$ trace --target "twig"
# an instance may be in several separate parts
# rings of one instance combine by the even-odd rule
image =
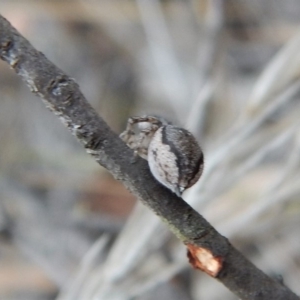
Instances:
[[[260,76],[255,85],[249,99],[247,104],[248,108],[246,111],[248,115],[256,111],[262,106],[269,102],[272,97],[277,94],[290,83],[297,79],[299,66],[299,55],[300,37],[300,33],[298,32],[274,57],[264,71]]]
[[[93,156],[96,161],[107,169],[117,179],[121,181],[137,198],[154,211],[168,226],[173,233],[188,246],[190,259],[194,266],[203,270],[220,281],[241,299],[249,300],[276,299],[295,300],[299,298],[285,286],[266,275],[252,264],[209,224],[206,220],[184,201],[155,181],[148,168],[146,161],[142,159],[134,159],[134,154],[118,137],[96,113],[83,96],[74,80],[70,78],[48,60],[43,54],[32,47],[28,41],[24,38],[11,26],[7,20],[0,16],[0,55],[2,60],[6,61],[27,84],[33,93],[41,97],[48,108],[57,115],[72,133],[84,146],[87,152]]]
[[[66,300],[79,299],[78,295],[83,288],[84,279],[88,278],[89,271],[90,273],[93,267],[99,260],[99,256],[103,255],[104,249],[108,242],[108,235],[102,235],[94,244],[89,250],[84,257],[82,261],[78,272],[71,285],[66,289],[61,291],[60,295],[58,296],[57,300]]]
[[[160,80],[161,85],[166,96],[170,107],[174,112],[178,120],[183,121],[182,115],[187,113],[186,105],[186,101],[190,98],[188,89],[186,79],[178,63],[169,31],[167,28],[165,17],[161,10],[162,8],[160,2],[156,0],[137,0],[136,3],[140,13],[141,19],[145,32],[145,33],[153,61],[157,71],[157,75]]]

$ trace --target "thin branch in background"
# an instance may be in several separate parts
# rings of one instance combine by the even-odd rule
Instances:
[[[80,299],[80,295],[84,287],[85,281],[89,278],[89,274],[93,271],[95,265],[99,264],[99,260],[101,260],[101,253],[103,257],[105,255],[103,254],[105,246],[107,246],[108,240],[109,239],[107,235],[102,235],[93,245],[86,254],[83,258],[80,264],[79,269],[75,277],[68,286],[68,287],[62,290],[56,300],[67,300]]]
[[[219,45],[221,41],[221,38],[224,27],[224,0],[213,0],[211,1],[207,1],[206,13],[204,17],[203,27],[204,33],[204,39],[199,42],[198,49],[198,65],[197,70],[201,71],[201,76],[202,80],[200,81],[199,86],[202,86],[200,82],[204,82],[211,77],[214,68],[216,63],[219,50]]]
[[[144,260],[148,253],[142,250],[146,247],[150,253],[150,251],[162,244],[165,239],[166,233],[159,225],[161,225],[159,218],[152,214],[149,214],[149,210],[145,210],[144,206],[139,203],[135,206],[134,210],[129,218],[122,231],[122,234],[118,236],[107,258],[104,266],[105,270],[105,280],[114,282],[125,276],[129,272]],[[147,227],[140,229],[141,234],[138,240],[136,238],[136,233],[132,232],[132,228],[134,228],[139,221],[147,222]],[[155,231],[156,242],[153,244],[153,235]],[[125,246],[129,244],[133,247],[129,249]]]
[[[202,141],[204,137],[204,127],[207,121],[207,114],[208,104],[212,97],[216,84],[213,79],[213,72],[217,62],[218,62],[219,47],[218,46],[221,41],[224,18],[223,14],[224,6],[223,0],[214,0],[208,2],[208,6],[202,27],[204,32],[204,37],[199,41],[198,50],[198,64],[197,64],[195,85],[198,92],[194,102],[191,106],[186,122],[186,127],[190,130]]]
[[[168,30],[165,18],[162,12],[162,7],[158,0],[137,0],[136,2],[140,13],[151,55],[157,70],[157,75],[159,76],[160,82],[164,91],[171,109],[176,115],[177,119],[181,122],[183,121],[182,116],[186,114],[187,101],[190,97],[190,95],[187,82],[182,70],[178,63],[170,34]]]
[[[206,118],[206,114],[208,110],[208,105],[213,95],[214,86],[212,82],[208,81],[201,90],[198,95],[194,102],[187,118],[186,125],[185,127],[189,129],[199,140],[203,140],[203,134]]]
[[[295,126],[297,131],[295,132],[294,139],[294,145],[295,146],[291,147],[289,155],[285,164],[285,168],[283,170],[277,177],[270,185],[266,190],[263,195],[271,195],[275,193],[279,188],[283,186],[284,183],[288,181],[291,177],[295,175],[295,179],[297,176],[297,172],[299,171],[300,159],[300,141],[299,130],[299,126]]]
[[[300,33],[297,33],[274,57],[267,66],[262,73],[258,79],[254,87],[247,104],[247,111],[248,116],[259,110],[260,106],[266,105],[273,98],[285,88],[299,76],[299,67],[300,59],[299,55],[300,41]]]
[[[278,191],[277,194],[267,195],[262,197],[257,201],[257,205],[251,207],[243,212],[242,212],[227,224],[225,221],[221,224],[225,234],[229,232],[233,234],[242,230],[250,223],[259,218],[262,214],[266,213],[269,209],[277,204],[284,204],[295,196],[299,195],[300,191],[300,179],[298,181],[287,187],[281,191]]]

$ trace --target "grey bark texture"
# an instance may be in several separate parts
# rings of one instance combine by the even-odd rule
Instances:
[[[273,300],[277,299],[292,300],[300,298],[279,282],[269,277],[251,263],[222,236],[197,212],[183,200],[156,182],[150,172],[146,161],[135,157],[132,150],[130,150],[97,114],[80,91],[77,83],[48,60],[43,53],[38,51],[23,37],[14,29],[6,19],[0,16],[0,56],[27,84],[33,93],[40,97],[48,108],[59,117],[71,132],[100,165],[106,168],[116,179],[120,181],[141,201],[146,205],[166,223],[174,234],[184,243],[200,249],[205,249],[220,261],[220,271],[214,276],[241,299],[250,300]]]

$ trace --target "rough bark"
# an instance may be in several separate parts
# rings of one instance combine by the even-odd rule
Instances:
[[[267,300],[274,299],[295,300],[300,298],[279,282],[269,277],[251,263],[222,236],[196,211],[180,198],[156,182],[150,172],[146,161],[140,158],[135,158],[133,153],[119,138],[97,114],[80,92],[78,84],[48,60],[42,53],[38,51],[10,25],[7,20],[0,16],[0,56],[27,84],[33,93],[39,96],[50,110],[55,113],[71,132],[100,165],[104,166],[116,179],[121,181],[136,197],[146,205],[166,223],[170,229],[189,248],[189,259],[193,266],[203,270],[220,281],[241,299],[250,300]]]

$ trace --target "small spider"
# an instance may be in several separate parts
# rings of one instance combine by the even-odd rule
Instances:
[[[151,171],[154,177],[162,184],[174,192],[180,197],[185,189],[189,188],[197,182],[201,175],[203,170],[204,160],[203,154],[201,149],[193,135],[185,129],[173,125],[162,118],[151,116],[144,116],[142,117],[132,117],[128,119],[127,126],[124,132],[120,134],[120,138],[138,155],[147,160]]]

